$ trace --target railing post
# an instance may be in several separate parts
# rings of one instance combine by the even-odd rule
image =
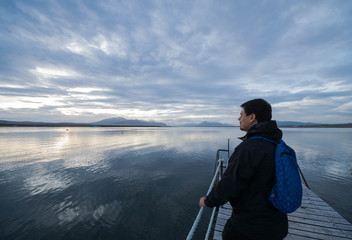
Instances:
[[[230,139],[228,139],[228,160],[230,157]]]
[[[220,168],[220,181],[223,176],[223,161],[221,161]]]

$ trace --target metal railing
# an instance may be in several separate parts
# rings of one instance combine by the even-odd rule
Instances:
[[[216,182],[220,181],[223,174],[224,163],[224,159],[220,157],[220,152],[228,152],[228,159],[229,157],[229,139],[228,141],[228,148],[227,150],[223,149],[219,149],[218,148],[216,157],[214,175],[211,183],[206,195],[209,195]],[[194,235],[196,229],[198,225],[204,210],[204,207],[201,207],[195,220],[190,231],[189,232],[187,237],[186,240],[191,240]],[[213,208],[212,213],[208,227],[205,238],[205,240],[209,239],[209,238],[214,220],[215,214],[218,209],[219,208]]]

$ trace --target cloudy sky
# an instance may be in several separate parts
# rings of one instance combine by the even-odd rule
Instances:
[[[352,0],[311,1],[209,0],[192,1],[186,0],[128,0],[87,1],[71,0],[50,1],[38,0],[0,1],[0,120],[59,121],[90,122],[112,117],[161,121],[171,125],[207,121],[218,121],[224,123],[237,124],[241,103],[254,98],[264,98],[273,105],[273,119],[325,123],[339,123],[352,122]]]

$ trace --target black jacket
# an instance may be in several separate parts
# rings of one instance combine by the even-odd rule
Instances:
[[[278,142],[282,137],[282,132],[277,126],[275,121],[268,121],[266,122],[261,122],[253,126],[242,139],[242,143],[238,145],[229,160],[227,168],[222,179],[205,199],[205,204],[210,207],[219,206],[224,204],[229,201],[233,208],[233,213],[229,221],[241,232],[255,239],[276,239],[283,238],[287,235],[288,227],[287,215],[278,211],[267,199],[275,182],[275,153],[276,145],[263,139],[257,138],[249,139],[254,136],[261,136]]]

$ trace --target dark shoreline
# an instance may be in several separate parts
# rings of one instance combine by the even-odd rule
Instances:
[[[346,124],[326,124],[308,125],[286,125],[288,126],[282,125],[278,127],[282,128],[352,128],[352,124],[348,124],[350,123]]]
[[[92,125],[86,124],[88,125],[82,124],[76,124],[78,125],[72,124],[0,124],[0,127],[164,127],[166,126],[150,125]]]
[[[21,123],[16,124],[10,123],[8,124],[0,123],[0,127],[180,127],[178,126],[171,126],[149,125],[103,125],[81,124],[74,124],[56,123],[50,124],[52,123],[32,124]],[[352,128],[352,124],[322,124],[320,125],[279,125],[280,128]],[[233,127],[237,128],[240,126],[207,126],[210,127]],[[199,126],[193,126],[196,127],[201,127]],[[206,126],[200,126],[203,127],[208,127]]]

